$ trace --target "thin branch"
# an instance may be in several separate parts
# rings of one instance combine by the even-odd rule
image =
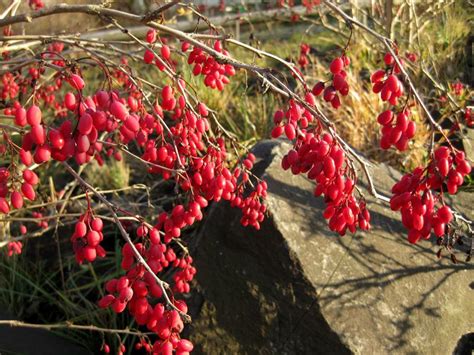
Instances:
[[[68,322],[63,323],[45,324],[26,323],[26,322],[15,320],[0,320],[0,325],[7,325],[11,327],[19,327],[41,329],[49,330],[56,329],[72,329],[105,333],[127,334],[141,336],[153,333],[144,333],[127,329],[115,329],[98,327],[93,325],[79,325]]]

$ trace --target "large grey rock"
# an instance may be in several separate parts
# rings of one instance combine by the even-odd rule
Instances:
[[[342,354],[351,352],[361,354],[451,354],[461,336],[473,331],[474,297],[474,268],[472,264],[454,264],[445,258],[441,261],[436,258],[436,245],[430,241],[423,241],[416,245],[409,244],[398,216],[380,203],[369,199],[373,226],[370,232],[340,237],[330,232],[322,216],[323,200],[312,196],[313,184],[303,177],[284,172],[280,167],[281,156],[289,149],[286,143],[264,142],[256,146],[255,152],[261,160],[256,166],[257,172],[263,175],[269,185],[268,207],[270,214],[259,232],[239,226],[240,213],[226,205],[218,205],[213,208],[201,231],[195,254],[198,271],[197,278],[203,299],[200,312],[194,320],[190,332],[198,353],[255,353]],[[400,174],[382,166],[373,170],[375,182],[386,194]],[[472,194],[463,196],[456,205],[474,219]]]

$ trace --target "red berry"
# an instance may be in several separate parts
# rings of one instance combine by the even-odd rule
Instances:
[[[291,140],[295,139],[296,135],[295,127],[290,123],[289,123],[287,124],[286,124],[284,129],[285,133],[285,134],[289,140]]]
[[[13,207],[17,209],[19,209],[23,207],[23,196],[17,191],[13,191],[10,197],[11,202]]]
[[[24,182],[21,186],[21,191],[24,197],[31,201],[33,201],[34,200],[36,195],[32,185],[26,182]]]
[[[181,339],[178,343],[176,349],[183,352],[191,352],[193,349],[193,345],[190,341],[185,339]]]
[[[312,90],[312,92],[315,96],[319,96],[321,94],[325,87],[325,84],[323,82],[320,82],[316,83]]]
[[[98,232],[102,231],[103,227],[103,222],[101,218],[100,218],[97,217],[92,220],[91,225],[92,229]]]
[[[391,74],[387,79],[385,84],[391,92],[397,92],[399,89],[399,81],[397,77],[395,75]]]
[[[93,125],[93,121],[92,116],[87,113],[85,113],[80,117],[79,122],[77,128],[77,129],[81,134],[86,135],[90,133],[92,129]]]
[[[137,132],[140,128],[140,127],[139,123],[137,119],[134,115],[131,115],[127,117],[124,123],[127,128],[133,132]]]
[[[387,66],[390,66],[394,64],[395,62],[394,58],[390,53],[386,53],[384,57],[384,61]]]
[[[33,159],[30,151],[26,151],[22,148],[21,150],[20,148],[19,154],[21,162],[25,165],[28,166],[32,165],[33,161]]]
[[[71,92],[67,92],[65,96],[64,103],[67,109],[71,111],[75,110],[76,106],[76,97]]]
[[[91,246],[86,246],[85,248],[84,246],[83,253],[84,257],[87,261],[92,262],[97,258],[97,252],[95,247]]]
[[[77,148],[77,152],[79,153],[83,153],[88,151],[90,147],[90,141],[87,135],[79,135],[76,140]]]
[[[448,206],[443,206],[438,210],[438,214],[439,220],[443,223],[448,224],[453,218],[453,216],[451,210]]]
[[[21,127],[24,127],[27,123],[27,115],[26,111],[23,107],[19,107],[21,108],[16,109],[15,114],[15,124]]]
[[[10,210],[10,209],[9,205],[7,201],[4,197],[0,197],[0,212],[4,214],[8,214]]]
[[[34,143],[38,145],[40,145],[44,144],[46,139],[46,135],[44,129],[42,125],[39,124],[37,125],[32,126],[31,131],[31,137]]]
[[[40,124],[42,120],[42,116],[41,111],[39,107],[35,105],[33,105],[27,110],[26,115],[26,117],[27,121],[30,126],[36,126]]]
[[[190,43],[188,42],[183,42],[181,46],[181,50],[184,52],[186,52],[190,47]]]
[[[173,97],[173,89],[169,86],[164,86],[162,90],[161,95],[164,101],[170,101]]]
[[[151,51],[147,49],[144,53],[144,62],[147,64],[151,64],[153,62],[154,58],[154,53]]]
[[[438,170],[440,174],[442,177],[446,177],[448,175],[449,171],[449,164],[448,159],[444,158],[438,160],[437,164]]]
[[[88,245],[95,247],[96,246],[100,243],[101,239],[100,235],[97,231],[91,230],[87,233],[87,239]]]
[[[330,65],[330,70],[333,74],[337,74],[341,72],[344,66],[344,63],[342,59],[338,57],[333,60]]]
[[[87,232],[87,228],[86,224],[82,221],[80,221],[76,223],[75,228],[75,235],[79,237],[83,237],[85,236]]]
[[[406,129],[405,134],[408,139],[410,139],[414,137],[416,133],[416,123],[413,121],[409,121]]]
[[[58,131],[54,129],[50,129],[48,136],[49,136],[49,143],[50,141],[52,147],[56,149],[60,150],[64,147],[65,143],[65,141],[61,133]]]
[[[154,29],[149,29],[147,32],[146,36],[146,40],[149,44],[153,44],[156,40],[156,30]]]
[[[44,145],[38,146],[34,155],[34,159],[35,163],[40,164],[49,161],[51,158],[51,149],[48,145]]]
[[[99,300],[98,305],[101,308],[106,308],[112,304],[115,300],[115,298],[113,295],[109,294],[107,295],[106,295]]]
[[[39,179],[35,172],[31,170],[27,169],[25,169],[22,174],[24,181],[32,185],[37,185],[39,181]]]
[[[170,53],[171,55],[170,48],[166,45],[162,45],[160,52],[161,52],[161,55],[164,59],[169,60],[170,58]]]
[[[371,82],[373,83],[377,83],[381,81],[384,77],[386,73],[385,72],[384,70],[378,70],[372,74],[371,77]]]
[[[331,102],[337,94],[336,91],[333,86],[329,86],[324,90],[323,99],[327,102]]]
[[[388,110],[383,112],[378,116],[377,120],[379,124],[383,125],[387,125],[391,123],[393,119],[393,112],[390,110]]]
[[[284,131],[284,127],[282,126],[275,126],[272,130],[271,135],[273,138],[277,138],[281,136],[282,135]]]
[[[82,90],[83,89],[85,85],[84,81],[80,76],[76,74],[72,74],[69,79],[69,84],[74,88],[78,90]]]
[[[335,74],[333,78],[333,84],[334,88],[338,91],[343,90],[341,89],[347,85],[345,78],[340,74]]]
[[[324,169],[324,175],[328,178],[332,178],[335,174],[336,168],[334,160],[329,156],[326,156],[324,159],[323,163]]]
[[[115,100],[111,103],[110,108],[110,110],[111,114],[115,116],[118,120],[123,121],[124,121],[127,116],[128,116],[128,112],[124,105],[120,102],[116,100]]]

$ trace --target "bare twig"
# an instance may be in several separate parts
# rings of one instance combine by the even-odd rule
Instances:
[[[41,329],[49,330],[56,329],[71,329],[96,332],[107,333],[125,334],[141,336],[147,335],[153,333],[144,333],[137,331],[126,329],[119,329],[105,328],[99,327],[92,325],[79,325],[69,322],[61,323],[45,324],[41,324],[29,323],[21,321],[15,320],[0,320],[0,325],[6,325],[12,327],[19,327]]]

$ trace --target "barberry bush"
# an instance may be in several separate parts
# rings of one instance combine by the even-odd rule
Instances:
[[[207,18],[189,5],[172,2],[142,16],[111,7],[107,4],[54,5],[47,7],[40,1],[29,1],[30,12],[18,13],[19,1],[13,1],[0,16],[1,38],[0,85],[1,129],[0,206],[4,234],[0,243],[8,256],[22,254],[25,240],[57,231],[60,226],[70,226],[68,238],[78,264],[87,265],[110,256],[115,245],[119,248],[120,259],[117,274],[102,285],[96,307],[132,317],[138,336],[133,347],[155,354],[188,354],[194,345],[181,335],[186,323],[191,321],[186,300],[197,271],[184,237],[203,218],[209,204],[226,201],[241,212],[241,225],[258,230],[266,217],[267,183],[251,172],[256,159],[243,142],[221,122],[219,114],[205,100],[204,90],[225,93],[232,81],[251,75],[259,84],[259,90],[275,97],[281,105],[272,115],[270,136],[274,139],[284,138],[292,145],[281,161],[282,168],[293,174],[303,174],[313,181],[315,198],[324,198],[326,206],[322,216],[327,220],[329,229],[340,235],[370,230],[370,207],[358,186],[360,180],[367,180],[369,193],[395,211],[400,211],[408,242],[434,238],[453,256],[455,243],[473,240],[472,222],[450,207],[445,197],[456,193],[471,173],[471,164],[457,142],[459,132],[474,125],[473,113],[458,97],[470,90],[457,81],[447,87],[436,86],[443,94],[449,125],[443,124],[434,118],[426,102],[431,99],[417,90],[412,77],[421,59],[413,52],[401,53],[405,48],[349,15],[332,1],[303,1],[303,11],[284,1],[277,3],[295,21],[304,22],[321,5],[347,25],[348,38],[317,80],[309,77],[308,70],[317,60],[309,44],[301,43],[294,58],[283,58],[225,35]],[[369,118],[380,125],[379,143],[382,150],[410,151],[419,128],[412,114],[415,110],[430,133],[424,163],[409,171],[393,186],[391,197],[380,194],[372,181],[369,162],[340,135],[333,120],[351,92],[351,47],[356,39],[355,30],[371,37],[382,66],[370,74],[368,90],[383,103],[384,110]],[[96,186],[93,174],[106,174],[113,165],[124,160],[131,163],[131,174],[141,179],[139,188],[152,194],[159,191],[164,197],[155,209],[136,210],[128,200],[113,197],[122,189]],[[97,18],[126,40],[108,39],[106,31],[77,34],[17,34],[18,26],[43,17],[71,16],[81,13]],[[206,24],[206,31],[182,31],[164,21],[176,8],[191,11]],[[233,50],[268,59],[278,64],[277,68],[258,65],[254,60],[233,56]],[[124,353],[128,350],[122,342],[114,349],[104,340],[101,351]],[[61,171],[63,182],[57,192],[51,177],[52,171]],[[114,333],[99,327],[68,324],[69,328]],[[146,26],[144,34],[132,31],[134,25]],[[115,330],[118,338],[130,331]],[[163,185],[170,187],[167,192],[156,188]]]

